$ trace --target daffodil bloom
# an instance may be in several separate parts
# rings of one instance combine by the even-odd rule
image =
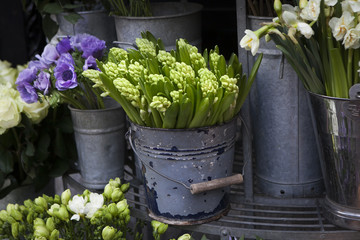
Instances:
[[[325,0],[324,2],[326,6],[335,6],[335,4],[339,1],[337,0]]]
[[[344,44],[345,49],[352,48],[352,49],[356,49],[360,47],[360,24],[358,24],[355,28],[349,29],[346,34],[343,41],[343,46]]]
[[[245,30],[245,34],[247,34],[241,39],[240,44],[241,47],[246,49],[247,50],[251,50],[252,55],[255,56],[259,48],[259,38],[260,38],[266,34],[269,29],[273,27],[273,26],[274,25],[270,24],[262,27],[256,31],[254,32],[250,30]]]
[[[298,22],[297,25],[297,30],[304,36],[306,37],[304,38],[310,39],[314,34],[314,32],[310,25],[304,22]]]
[[[304,19],[304,20],[315,21],[318,19],[320,12],[320,4],[321,0],[310,0],[307,5],[303,8],[300,14],[300,17]]]
[[[304,36],[308,39],[314,34],[314,32],[310,25],[304,22],[298,20],[296,13],[292,11],[284,11],[282,15],[285,23],[298,31]]]
[[[347,30],[353,28],[355,25],[354,19],[355,19],[350,12],[346,11],[345,11],[340,18],[334,17],[329,21],[329,25],[332,30],[332,33],[335,39],[338,41],[342,40],[347,32]]]
[[[358,0],[346,0],[346,1],[349,5],[353,12],[356,13],[360,12],[360,1]]]

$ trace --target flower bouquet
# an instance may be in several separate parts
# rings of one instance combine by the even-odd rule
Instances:
[[[27,103],[33,103],[44,97],[48,97],[51,106],[55,106],[59,103],[67,103],[78,109],[100,109],[105,107],[99,90],[91,87],[94,84],[81,74],[84,70],[91,69],[97,69],[96,59],[100,60],[104,55],[106,49],[105,42],[91,35],[85,34],[80,34],[73,36],[64,38],[55,46],[48,44],[41,55],[36,56],[37,59],[29,62],[28,67],[19,74],[16,82],[18,90],[22,99]]]
[[[242,72],[242,66],[234,53],[227,64],[224,56],[220,55],[217,47],[209,52],[205,50],[203,54],[199,53],[197,48],[189,44],[183,38],[176,42],[176,51],[166,52],[161,40],[156,40],[148,31],[143,37],[136,40],[138,50],[129,49],[111,48],[105,61],[98,61],[99,71],[90,69],[83,72],[83,76],[87,77],[95,83],[94,87],[98,87],[121,104],[130,120],[139,125],[158,128],[191,128],[216,125],[228,121],[237,115],[249,91],[261,61],[261,57],[256,61],[248,79]]]
[[[277,46],[285,55],[302,81],[306,89],[314,93],[335,97],[349,98],[349,88],[359,82],[358,70],[359,68],[360,40],[358,20],[359,2],[348,0],[341,1],[333,0],[303,0],[299,1],[299,5],[295,7],[287,4],[281,4],[280,0],[274,1],[274,8],[279,16],[269,23],[264,23],[264,26],[255,31],[245,30],[246,35],[240,42],[241,47],[251,51],[254,56],[259,48],[259,38],[264,36],[269,40],[273,40]]]
[[[67,141],[69,145],[64,144],[63,139],[68,137],[72,132],[71,124],[69,117],[63,114],[61,107],[55,111],[49,109],[49,104],[46,98],[32,103],[27,103],[22,100],[19,93],[15,87],[15,81],[19,71],[23,70],[24,66],[18,66],[18,69],[12,68],[10,63],[4,61],[0,61],[0,164],[0,200],[15,188],[26,184],[35,183],[36,189],[42,188],[48,181],[52,177],[62,175],[68,168],[69,163],[72,158],[71,151],[71,141]]]

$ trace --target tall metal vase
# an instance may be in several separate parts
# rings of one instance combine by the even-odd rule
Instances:
[[[70,107],[74,130],[78,157],[79,169],[81,176],[81,182],[84,187],[92,189],[103,189],[110,179],[118,177],[123,178],[124,174],[125,146],[125,114],[122,108],[115,102],[107,108],[94,110],[81,110]]]
[[[310,93],[310,97],[314,123],[316,127],[322,166],[326,189],[326,197],[324,203],[324,216],[336,225],[356,230],[360,230],[360,137],[360,100],[353,100],[329,97]]]
[[[290,198],[299,197],[312,197],[321,195],[323,192],[323,182],[318,153],[305,91],[295,72],[285,59],[280,50],[278,50],[273,42],[266,42],[262,39],[260,46],[259,52],[264,54],[263,59],[250,94],[250,108],[254,141],[256,168],[257,186],[260,191],[270,196]],[[266,17],[249,17],[249,21],[251,29],[258,29],[261,22],[271,21],[271,19]],[[250,60],[250,65],[254,59],[254,58]]]

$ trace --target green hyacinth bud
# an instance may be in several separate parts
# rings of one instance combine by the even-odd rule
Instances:
[[[105,213],[103,216],[103,220],[106,222],[112,222],[113,219],[111,213],[109,212]]]
[[[19,223],[17,222],[13,223],[11,225],[11,232],[13,237],[16,238],[19,236]]]
[[[68,189],[64,191],[61,195],[61,203],[65,205],[67,205],[71,197],[71,193],[70,189]]]
[[[150,107],[154,108],[161,113],[163,113],[164,114],[169,107],[170,107],[171,103],[166,97],[159,96],[155,96],[152,98],[152,102],[150,103]]]
[[[47,202],[43,197],[37,197],[36,199],[35,197],[34,203],[39,206],[46,210],[47,210],[48,207]]]
[[[26,218],[27,223],[32,224],[34,220],[34,212],[32,211],[30,211]]]
[[[55,225],[54,221],[52,217],[48,218],[46,221],[46,225],[47,229],[51,232],[55,229]]]
[[[124,196],[122,191],[118,188],[115,188],[112,193],[111,196],[111,198],[113,202],[117,202],[123,199]]]
[[[49,239],[52,240],[58,240],[60,235],[60,232],[56,229],[55,229],[51,232],[50,237]]]
[[[106,226],[102,231],[102,236],[104,240],[110,240],[114,239],[116,233],[116,229],[112,228],[114,227]]]
[[[57,193],[54,197],[54,203],[61,204],[61,198]]]
[[[126,225],[130,222],[131,217],[132,216],[128,215],[125,217],[125,221]]]
[[[69,214],[67,209],[65,205],[61,205],[57,214],[56,215],[61,219],[65,221],[68,221],[69,219]]]
[[[36,218],[33,223],[34,227],[41,226],[46,226],[45,221],[41,218]]]
[[[28,199],[24,201],[24,206],[28,208],[28,209],[32,208],[33,204],[34,205],[32,201],[29,199]]]
[[[1,210],[0,213],[0,220],[5,221],[3,222],[7,222],[11,224],[16,222],[16,220],[12,217],[10,216],[6,210]]]
[[[112,179],[109,180],[109,184],[114,188],[116,188],[120,186],[121,185],[121,181],[120,178],[116,177],[118,178]]]
[[[14,210],[15,208],[15,204],[9,204],[6,206],[6,210],[10,215],[11,210]]]
[[[48,238],[50,235],[50,233],[48,229],[44,226],[34,226],[34,236],[37,237],[43,237]]]
[[[107,206],[108,210],[112,215],[113,216],[115,217],[119,212],[116,204],[114,203],[112,203]]]
[[[154,43],[146,39],[136,38],[136,43],[140,51],[140,52],[149,54],[155,56],[156,56],[156,49]]]

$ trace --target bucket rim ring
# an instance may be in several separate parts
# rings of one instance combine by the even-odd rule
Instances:
[[[183,128],[179,129],[175,128],[160,128],[144,126],[137,124],[133,122],[126,116],[126,117],[131,124],[139,128],[150,130],[163,131],[172,131],[176,132],[191,131],[206,131],[211,128],[215,127],[219,127],[227,125],[231,125],[231,123],[236,122],[239,116],[239,113],[238,113],[231,119],[219,125],[220,124],[216,124],[211,126],[207,126],[191,128]]]
[[[106,112],[119,109],[119,110],[123,108],[121,106],[117,106],[111,107],[100,109],[81,109],[75,108],[70,105],[68,105],[68,107],[71,111],[78,112],[82,112],[93,113],[98,112],[96,113]]]
[[[321,98],[332,100],[350,101],[360,101],[360,98],[359,100],[357,99],[342,98],[329,96],[315,93],[308,90],[307,91],[310,95],[315,96]]]
[[[96,14],[103,13],[108,14],[108,12],[104,9],[100,9],[96,10],[88,10],[75,12],[80,15],[85,15]],[[71,13],[67,12],[62,12],[55,15],[65,16]]]
[[[136,20],[154,20],[168,18],[176,18],[191,15],[202,11],[203,7],[203,5],[197,3],[189,2],[181,3],[183,2],[160,2],[156,3],[152,3],[151,6],[154,6],[159,5],[157,6],[173,4],[182,5],[192,5],[191,10],[182,13],[178,13],[169,15],[164,15],[145,17],[138,17],[124,16],[120,16],[114,15],[112,16],[116,19]]]

